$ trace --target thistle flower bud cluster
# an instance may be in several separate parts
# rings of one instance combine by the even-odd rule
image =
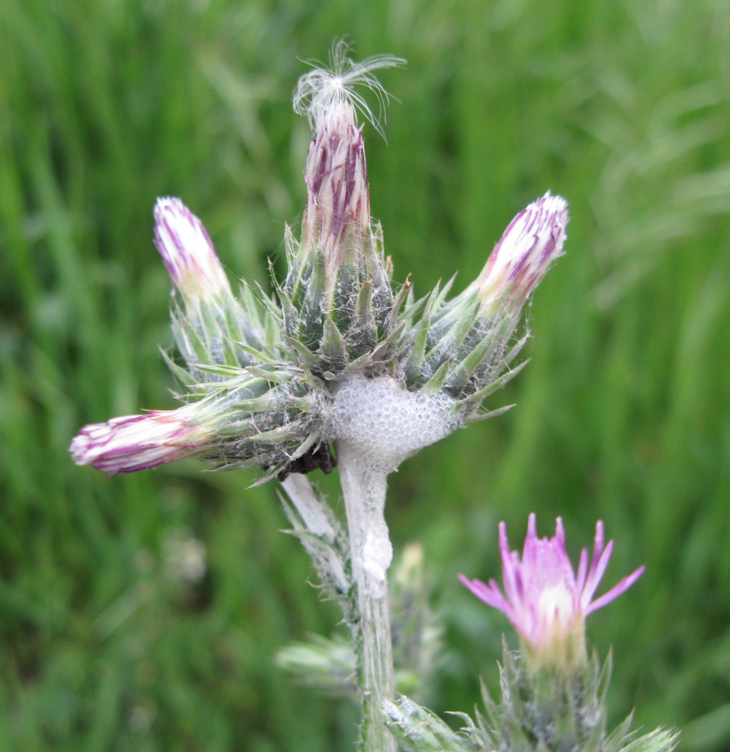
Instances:
[[[155,242],[173,281],[172,328],[182,363],[165,356],[169,366],[188,389],[177,411],[119,418],[84,428],[70,447],[77,464],[90,464],[110,474],[131,472],[187,456],[204,458],[223,468],[258,466],[264,470],[262,479],[322,467],[326,472],[335,463],[327,447],[330,440],[357,446],[380,473],[392,472],[405,457],[470,422],[494,414],[481,411],[484,399],[520,370],[508,367],[525,340],[512,341],[525,301],[563,248],[567,215],[565,200],[547,194],[517,216],[493,251],[481,275],[458,296],[448,299],[451,282],[416,301],[409,280],[398,289],[391,284],[392,264],[384,257],[382,231],[371,219],[363,132],[357,121],[358,111],[380,131],[380,122],[354,87],[360,83],[370,89],[382,107],[388,97],[372,71],[402,65],[402,60],[382,55],[357,64],[348,59],[345,44],[335,46],[330,69],[316,68],[301,78],[294,96],[294,109],[307,116],[313,131],[306,167],[307,202],[299,239],[286,228],[288,272],[281,285],[274,280],[274,298],[245,286],[235,296],[203,224],[177,199],[160,199],[155,209]]]

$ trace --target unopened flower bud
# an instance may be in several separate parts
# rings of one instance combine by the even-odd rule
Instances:
[[[380,131],[380,125],[356,87],[361,85],[370,90],[382,107],[388,95],[371,71],[401,65],[404,61],[388,56],[379,56],[357,63],[347,57],[347,45],[340,41],[333,49],[329,68],[318,66],[300,78],[294,93],[294,110],[307,116],[313,132],[306,168],[307,198],[300,243],[289,233],[286,240],[289,269],[282,291],[284,329],[287,336],[300,342],[321,361],[324,372],[337,373],[348,363],[373,350],[381,338],[392,331],[393,322],[389,317],[393,302],[389,268],[384,258],[380,228],[371,224],[365,153],[362,135],[356,116],[357,110]]]
[[[190,301],[219,295],[230,290],[226,274],[215,252],[212,242],[201,221],[189,211],[178,198],[159,198],[154,209],[155,227],[155,244],[162,257],[174,284],[186,300]]]
[[[152,411],[147,414],[118,417],[103,423],[84,426],[72,442],[69,450],[77,465],[90,465],[110,476],[120,473],[129,473],[152,468],[191,455],[211,439],[204,427],[189,422],[191,407],[171,411]]]
[[[324,255],[325,277],[329,288],[333,285],[345,253],[361,250],[371,230],[370,208],[365,151],[361,132],[356,123],[354,107],[347,101],[334,101],[321,114],[316,122],[316,132],[310,147],[306,167],[307,199],[302,231],[302,253],[308,253],[312,249]]]
[[[540,282],[554,260],[562,254],[562,249],[566,236],[566,227],[568,219],[567,204],[563,197],[550,195],[549,191],[540,199],[532,203],[514,218],[493,251],[477,280],[482,309],[487,311],[504,306],[509,309],[518,312],[531,292]]]

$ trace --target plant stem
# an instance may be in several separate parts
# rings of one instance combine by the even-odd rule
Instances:
[[[387,570],[392,558],[392,548],[384,515],[386,488],[386,471],[375,463],[370,461],[349,441],[337,441],[336,448],[341,484],[344,497],[350,543],[353,580],[355,584],[359,619],[358,662],[359,670],[358,680],[362,695],[361,749],[365,752],[396,752],[396,742],[385,724],[382,708],[384,700],[393,698],[394,678],[387,579]]]

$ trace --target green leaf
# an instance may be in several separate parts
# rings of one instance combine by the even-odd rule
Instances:
[[[331,363],[345,363],[347,352],[347,347],[344,339],[333,319],[329,315],[325,320],[323,329],[322,342],[322,348],[323,354],[326,360]]]
[[[420,390],[429,393],[435,393],[441,391],[452,364],[450,359],[448,359],[441,364],[434,374]]]
[[[159,351],[165,363],[174,376],[186,387],[190,387],[196,383],[196,381],[187,370],[178,365],[167,353],[164,348],[158,346]]]
[[[524,360],[511,370],[506,372],[485,387],[463,399],[462,404],[470,407],[479,405],[489,396],[501,388],[519,374],[529,362],[529,360]]]

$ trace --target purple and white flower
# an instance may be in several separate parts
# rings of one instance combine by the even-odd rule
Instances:
[[[211,240],[201,221],[177,198],[159,198],[154,209],[155,227],[155,244],[162,257],[174,284],[187,299],[207,298],[220,295],[225,292],[230,292],[230,286],[225,272],[216,254]]]
[[[519,634],[527,655],[535,665],[571,667],[583,664],[586,659],[584,619],[587,615],[611,602],[635,583],[645,570],[641,566],[600,597],[593,598],[608,565],[613,548],[613,540],[604,546],[604,530],[602,522],[597,522],[593,554],[589,562],[588,549],[582,549],[576,574],[566,552],[564,527],[561,518],[556,519],[556,530],[554,538],[538,538],[536,526],[536,517],[534,513],[529,516],[528,528],[521,559],[517,551],[510,551],[505,522],[499,524],[500,551],[502,560],[504,593],[493,578],[487,585],[479,580],[471,580],[460,574],[459,579],[472,593],[489,605],[505,613]]]
[[[561,255],[566,235],[566,227],[568,220],[567,202],[561,196],[554,196],[549,193],[529,205],[514,218],[493,250],[485,266],[476,281],[484,309],[505,305],[519,311],[532,290],[540,283],[553,261]]]
[[[70,451],[76,465],[90,465],[110,476],[149,469],[191,455],[211,440],[209,433],[201,426],[190,422],[186,413],[190,408],[184,407],[174,411],[152,411],[147,414],[117,417],[103,423],[88,425],[82,428],[70,445]]]
[[[361,132],[356,123],[354,107],[348,101],[336,101],[324,110],[317,121],[315,136],[311,143],[307,161],[307,203],[303,219],[303,243],[310,244],[324,255],[325,279],[334,284],[346,250],[360,247],[371,228],[370,205],[364,144]]]

